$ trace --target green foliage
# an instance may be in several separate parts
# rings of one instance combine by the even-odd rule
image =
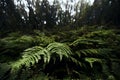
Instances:
[[[54,42],[54,39],[46,36],[44,34],[40,34],[35,36],[26,35],[22,35],[18,33],[12,33],[7,36],[7,37],[0,39],[0,48],[1,46],[0,50],[1,54],[0,52],[1,55],[4,54],[11,56],[16,56],[14,55],[18,56],[17,55],[19,56],[21,52],[22,52],[26,49],[30,47],[37,46],[37,45],[44,46],[48,45],[49,43]]]
[[[12,68],[17,67],[15,68],[20,68],[23,64],[25,67],[29,67],[35,64],[35,63],[39,63],[38,62],[42,57],[44,61],[44,63],[49,63],[50,59],[53,53],[54,54],[58,54],[61,60],[62,60],[63,55],[64,56],[68,57],[68,55],[72,53],[67,45],[65,45],[61,43],[52,43],[50,44],[45,48],[41,48],[43,47],[38,46],[31,48],[26,49],[22,54],[22,58],[19,60],[13,63],[15,64],[12,64]]]
[[[120,15],[120,4],[119,0],[95,0],[92,6],[86,0],[81,0],[77,2],[73,0],[67,0],[64,6],[65,10],[62,8],[59,0],[54,0],[52,5],[48,0],[26,0],[27,6],[21,1],[22,0],[13,1],[15,0],[0,0],[0,80],[39,80],[52,79],[50,80],[59,79],[69,79],[69,80],[73,79],[94,80],[120,80],[120,75],[119,71],[120,63],[120,30],[110,29],[111,28],[119,28],[120,18],[119,13]],[[72,2],[76,4],[68,4]],[[27,7],[29,11],[26,11],[26,7]],[[89,25],[97,25],[95,26],[87,26]],[[118,25],[116,26],[108,26],[110,25]],[[80,26],[84,26],[81,29]],[[109,30],[106,29],[109,28]]]
[[[6,63],[0,63],[0,79],[2,80],[3,78],[3,80],[7,78],[9,76],[7,74],[10,69],[10,65],[9,65]],[[5,74],[6,74],[6,75],[5,76]]]
[[[16,37],[12,36],[14,37],[10,36],[12,37],[7,37],[0,40],[0,45],[1,49],[0,50],[1,54],[0,52],[1,55],[4,54],[12,56],[17,55],[21,54],[19,53],[21,52],[25,49],[31,47],[33,45],[33,41],[34,41],[32,37],[31,36],[27,36],[23,35],[25,36]]]
[[[41,73],[29,79],[30,80],[46,80],[53,79],[47,76],[43,73]]]
[[[60,59],[61,61],[63,56],[68,57],[70,57],[68,56],[72,54],[72,53],[70,49],[67,45],[59,43],[52,43],[47,46],[47,51],[48,49],[51,53],[55,53],[59,55],[60,57]]]
[[[48,36],[47,37],[45,33],[41,32],[38,30],[34,30],[34,35],[36,35],[32,38],[34,38],[34,43],[37,45],[43,46],[44,47],[51,43],[55,41],[53,37]]]
[[[80,65],[81,68],[82,66],[88,68],[86,69],[92,72],[90,73],[93,73],[88,75],[96,75],[100,76],[99,72],[96,71],[97,68],[100,68],[100,64],[101,66],[102,67],[100,73],[102,70],[102,73],[109,77],[109,75],[114,75],[109,71],[109,67],[106,68],[108,69],[104,69],[106,65],[107,66],[109,66],[108,63],[110,64],[113,63],[112,59],[118,58],[118,56],[115,56],[116,54],[118,55],[119,53],[118,54],[116,53],[116,49],[119,45],[119,39],[118,39],[119,37],[115,34],[115,30],[100,30],[96,31],[90,32],[87,34],[85,34],[81,37],[74,41],[74,42],[70,44],[70,48],[71,47],[74,52],[75,50],[73,57],[74,57],[72,61],[73,61],[77,64],[81,64]],[[115,40],[117,42],[118,46],[115,44]],[[105,78],[103,76],[105,75],[102,75],[101,78]],[[97,67],[98,62],[99,64]],[[89,65],[87,64],[88,62],[89,64]],[[94,71],[91,71],[92,69]],[[119,59],[118,62],[119,64]],[[77,62],[79,61],[80,63]],[[114,44],[114,48],[113,46]],[[113,56],[114,54],[114,57]],[[110,61],[112,62],[109,62]],[[95,76],[94,77],[95,79]]]
[[[85,37],[92,38],[98,38],[101,39],[99,38],[104,39],[112,37],[116,37],[115,36],[114,30],[96,30],[98,31],[94,31],[87,35],[85,35]]]
[[[119,75],[116,73],[118,68],[119,66],[119,54],[120,38],[119,33],[114,30],[104,30],[99,30],[93,31],[91,30],[84,34],[79,33],[79,29],[78,31],[71,30],[70,32],[71,32],[76,35],[73,35],[71,33],[64,31],[61,33],[54,35],[56,34],[48,34],[51,36],[49,37],[45,35],[47,34],[37,31],[32,36],[28,35],[23,35],[11,34],[7,37],[1,39],[1,44],[0,42],[1,50],[1,59],[0,70],[1,68],[0,78],[2,78],[14,80],[18,79],[22,80],[31,79],[78,79],[119,79]],[[10,51],[13,50],[15,54],[21,54],[19,55],[7,57],[9,55],[5,53],[13,54],[14,53]],[[55,43],[54,39],[53,35],[61,37],[56,41],[60,41]],[[17,57],[14,61],[10,59],[14,57],[14,56]],[[20,49],[20,51],[16,50],[16,48]],[[61,36],[61,34],[65,36],[65,37]],[[71,37],[74,37],[74,39],[71,39]],[[60,43],[58,42],[63,42],[65,43]],[[7,59],[9,60],[7,62],[6,58]],[[7,67],[3,67],[3,65],[5,66]],[[115,69],[115,65],[116,67],[117,69]],[[58,74],[62,74],[62,76],[60,75]],[[3,52],[6,51],[8,52]]]
[[[27,49],[22,53],[23,55],[21,59],[17,61],[12,64],[11,65],[14,71],[16,69],[14,68],[19,69],[24,65],[25,67],[29,67],[35,64],[35,63],[39,63],[38,62],[41,58],[40,54],[41,55],[44,55],[43,51],[42,53],[43,48],[41,47],[36,46],[36,47],[31,48]]]
[[[80,38],[74,41],[71,45],[75,46],[80,45],[95,45],[93,46],[105,44],[105,42],[101,40],[90,39],[88,38],[80,37]]]
[[[46,36],[36,36],[34,37],[35,41],[35,44],[39,45],[44,47],[53,42],[54,42],[54,39]]]
[[[45,48],[39,47],[41,46],[36,46],[32,48],[29,48],[25,50],[24,51],[22,54],[22,55],[21,59],[17,60],[13,62],[10,62],[11,69],[10,74],[11,72],[11,76],[13,74],[17,74],[18,71],[23,68],[23,66],[27,68],[31,68],[30,67],[35,65],[36,64],[41,60],[44,60],[44,64],[48,64],[50,62],[51,58],[54,58],[54,60],[58,60],[57,59],[57,57],[56,56],[52,57],[53,55],[57,54],[59,57],[61,61],[63,56],[68,57],[69,57],[70,53],[71,55],[72,53],[67,45],[60,43],[52,43],[50,44]],[[12,76],[12,79],[17,78],[13,76]],[[42,63],[41,66],[43,65]],[[55,62],[57,61],[53,61]]]

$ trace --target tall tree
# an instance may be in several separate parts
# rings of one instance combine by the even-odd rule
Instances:
[[[21,19],[22,20],[20,15],[17,9],[16,8],[16,7],[13,0],[0,0],[0,21],[1,19],[0,27],[5,29],[9,29],[7,30],[11,29],[11,30],[15,29],[20,28],[21,23]],[[14,27],[18,26],[17,27],[17,28]]]

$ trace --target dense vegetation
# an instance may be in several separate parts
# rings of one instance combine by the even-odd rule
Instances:
[[[120,4],[119,0],[94,0],[93,6],[84,0],[80,0],[74,5],[69,4],[69,2],[75,2],[72,0],[66,2],[65,6],[65,10],[61,7],[60,1],[56,0],[51,4],[46,0],[28,0],[26,5],[19,0],[16,3],[15,0],[0,0],[0,80],[54,80],[58,79],[63,80],[77,80],[75,79],[82,80],[120,80],[120,28],[119,30],[120,14],[119,10],[120,8]],[[75,14],[72,14],[74,10]],[[29,11],[26,10],[27,7]]]

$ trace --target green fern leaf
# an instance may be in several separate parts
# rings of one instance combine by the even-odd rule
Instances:
[[[83,65],[80,61],[73,57],[70,57],[70,60],[77,65],[81,66],[82,68]]]
[[[51,55],[55,54],[59,55],[60,59],[61,62],[63,56],[68,57],[70,57],[68,56],[72,54],[72,53],[70,49],[67,45],[60,43],[54,42],[56,43],[53,43],[49,44],[46,48],[49,52],[50,50]]]
[[[11,63],[12,68],[13,72],[15,70],[20,70],[18,69],[22,68],[23,64],[25,67],[29,67],[35,64],[35,63],[39,63],[38,62],[41,58],[41,56],[39,56],[44,54],[42,52],[43,48],[42,47],[36,46],[35,47],[27,49],[21,54],[23,54],[21,59],[20,59],[16,61]]]
[[[74,41],[71,45],[75,46],[80,45],[84,45],[82,44],[87,45],[95,45],[93,44],[100,45],[105,44],[105,42],[101,40],[96,40],[98,39],[94,40],[96,39],[91,39],[87,38],[89,39],[82,37],[80,37],[80,38]]]
[[[93,63],[96,62],[102,63],[102,59],[94,58],[85,58],[85,61],[89,62],[89,63],[92,69],[93,66]]]
[[[112,49],[102,48],[98,48],[96,49],[85,49],[79,50],[80,54],[84,54],[86,56],[91,55],[92,57],[92,55],[96,56],[103,55],[107,57],[110,55],[107,53],[110,53]]]

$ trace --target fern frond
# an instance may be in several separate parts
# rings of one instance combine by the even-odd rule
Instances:
[[[85,65],[81,63],[83,62],[81,62],[75,58],[74,57],[70,57],[70,60],[77,65],[82,67],[83,66]]]
[[[79,50],[80,55],[81,54],[84,54],[85,56],[92,55],[96,56],[103,55],[107,57],[107,55],[110,55],[107,53],[110,53],[112,49],[102,48],[98,48],[96,49],[85,49]]]
[[[28,48],[33,46],[34,39],[30,36],[27,36],[26,35],[17,37],[12,36],[14,37],[10,36],[12,37],[7,37],[0,40],[0,48],[1,46],[0,51],[2,55],[7,54],[9,53],[11,56],[12,57],[13,56],[15,58],[14,56],[16,56],[16,57],[24,50]]]
[[[52,54],[56,54],[59,55],[60,59],[61,61],[63,56],[68,57],[69,57],[70,53],[71,55],[72,53],[70,49],[67,45],[60,43],[54,42],[56,43],[52,43],[47,46],[46,49],[51,52],[51,56]]]
[[[43,47],[44,47],[53,42],[54,42],[54,38],[43,35],[39,36],[41,35],[37,36],[34,37],[35,41],[34,39],[35,44],[39,45]]]
[[[15,70],[20,70],[18,69],[22,68],[23,64],[25,67],[29,67],[35,64],[35,63],[39,63],[38,62],[41,58],[40,54],[41,55],[44,55],[43,51],[42,53],[43,48],[39,46],[35,46],[35,47],[27,49],[21,54],[23,54],[21,59],[18,60],[14,62],[13,61],[11,65],[12,67],[13,72]]]
[[[61,61],[63,56],[68,57],[69,57],[70,53],[71,54],[73,53],[71,52],[69,47],[67,45],[60,43],[52,43],[50,44],[45,48],[39,47],[41,46],[37,46],[30,48],[26,49],[22,54],[22,58],[14,62],[13,61],[11,65],[12,67],[13,72],[15,70],[19,70],[24,64],[24,66],[29,68],[30,67],[36,63],[38,63],[39,60],[42,59],[44,60],[44,63],[48,63],[49,62],[51,57],[53,54],[57,54],[60,58]]]
[[[85,62],[86,60],[90,65],[92,69],[93,65],[94,62],[98,62],[102,64],[102,59],[94,58],[85,58]]]
[[[94,45],[94,44],[98,45],[105,44],[105,42],[101,40],[96,40],[98,39],[94,40],[96,39],[89,39],[82,37],[80,37],[80,38],[74,41],[71,45],[75,46],[80,45],[84,45],[82,44],[87,45]]]
[[[101,49],[84,49],[80,50],[73,54],[74,57],[74,55],[78,55],[77,56],[77,58],[72,57],[72,56],[70,58],[72,62],[82,67],[84,66],[85,68],[85,64],[83,61],[83,64],[81,60],[76,60],[78,59],[76,58],[80,59],[79,58],[83,59],[88,62],[89,62],[91,67],[92,67],[92,63],[95,62],[103,62],[101,60],[110,56],[109,55],[108,53],[110,53],[111,49],[103,49],[99,48]],[[82,55],[83,53],[84,57],[79,56]],[[88,57],[92,56],[91,57],[93,58],[86,58]],[[100,56],[101,56],[101,57],[100,58]],[[104,56],[106,57],[103,57]],[[95,57],[95,58],[94,59],[94,57]],[[97,57],[98,57],[98,58],[97,59]]]
[[[85,37],[92,38],[105,38],[115,35],[114,30],[97,30],[99,31],[94,31],[86,35],[85,36]]]

